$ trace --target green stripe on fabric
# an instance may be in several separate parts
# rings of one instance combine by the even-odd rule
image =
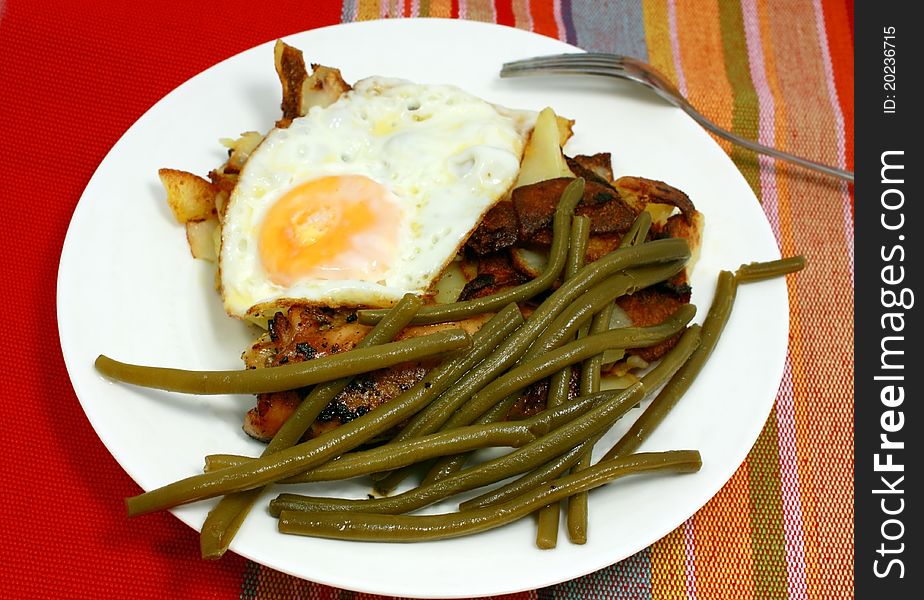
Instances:
[[[418,17],[430,17],[430,0],[419,0],[419,10]]]
[[[733,132],[743,137],[753,140],[758,140],[759,103],[753,83],[751,79],[741,6],[739,2],[721,1],[718,4],[723,47],[727,77],[733,91],[733,103],[732,126]],[[732,148],[731,157],[756,195],[760,200],[759,166],[756,153],[735,144]]]
[[[754,585],[755,598],[785,598],[787,593],[787,572],[782,514],[780,463],[778,444],[777,412],[775,406],[749,456],[749,466],[750,514],[751,518]]]
[[[651,571],[651,549],[647,548],[622,561],[578,579],[564,582],[555,586],[538,590],[538,600],[652,600]]]

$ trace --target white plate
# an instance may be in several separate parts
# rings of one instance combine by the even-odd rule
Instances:
[[[129,362],[190,368],[237,368],[252,332],[223,314],[208,265],[190,258],[182,229],[169,214],[156,171],[167,166],[204,174],[225,158],[217,139],[249,130],[266,131],[278,116],[279,86],[273,66],[272,43],[268,42],[214,66],[175,89],[141,117],[114,146],[90,181],[74,213],[62,252],[58,285],[58,318],[64,358],[78,398],[101,440],[131,477],[146,490],[200,472],[205,454],[223,452],[257,455],[262,447],[241,432],[242,415],[253,405],[253,397],[196,397],[145,390],[109,382],[93,371],[93,361],[100,352]],[[498,594],[535,588],[574,578],[614,563],[648,546],[682,523],[719,490],[745,458],[767,418],[781,378],[788,334],[787,292],[782,280],[743,286],[726,333],[709,364],[681,403],[645,445],[643,450],[699,449],[705,465],[698,474],[628,480],[596,491],[591,498],[590,540],[582,546],[570,544],[563,533],[555,551],[536,550],[531,518],[481,535],[443,542],[387,545],[331,541],[280,535],[265,510],[254,510],[231,547],[234,551],[269,567],[333,586],[389,595],[441,598]],[[612,151],[616,174],[633,174],[663,180],[687,192],[706,217],[705,240],[693,283],[701,320],[710,302],[717,270],[779,256],[771,231],[751,190],[722,149],[684,114],[644,92],[607,81],[570,78],[500,80],[496,75],[502,62],[540,54],[575,51],[573,46],[527,32],[484,23],[427,19],[368,22],[318,29],[287,37],[285,41],[305,50],[306,60],[340,67],[349,82],[369,75],[388,75],[430,83],[454,83],[495,103],[538,110],[548,105],[578,121],[569,152]],[[173,512],[198,531],[212,502],[202,502]],[[367,484],[345,483],[319,488],[321,493],[365,494]]]

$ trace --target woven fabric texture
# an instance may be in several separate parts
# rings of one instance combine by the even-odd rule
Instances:
[[[333,589],[287,576],[231,555],[216,563],[199,560],[197,535],[167,514],[127,520],[122,499],[139,491],[99,442],[77,403],[63,364],[56,333],[55,286],[57,263],[69,219],[83,188],[107,150],[144,111],[175,86],[219,60],[277,36],[345,21],[399,17],[447,17],[497,22],[561,39],[586,49],[635,55],[657,66],[713,121],[746,137],[831,164],[853,167],[853,3],[842,0],[635,0],[596,2],[572,0],[359,0],[289,3],[284,10],[253,2],[149,3],[0,0],[0,123],[6,139],[0,169],[0,212],[3,292],[10,320],[8,344],[15,359],[3,374],[3,397],[14,430],[4,436],[1,564],[0,597],[331,599],[372,600],[371,596]],[[853,187],[801,171],[718,141],[734,160],[759,199],[784,254],[805,253],[811,267],[789,282],[791,333],[784,378],[772,414],[750,455],[721,492],[680,528],[633,557],[594,574],[549,588],[510,596],[509,600],[780,598],[796,600],[848,598],[853,596]]]

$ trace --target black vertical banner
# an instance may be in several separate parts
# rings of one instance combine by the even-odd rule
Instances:
[[[855,558],[856,598],[924,598],[924,569],[920,515],[924,509],[921,462],[924,452],[921,401],[922,357],[921,344],[924,339],[917,303],[921,298],[921,245],[924,229],[921,215],[924,141],[921,137],[922,110],[921,79],[924,62],[924,32],[916,15],[918,2],[859,0],[855,5],[855,172],[855,341],[856,345],[855,446]]]

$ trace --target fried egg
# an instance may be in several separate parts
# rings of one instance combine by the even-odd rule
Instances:
[[[228,203],[223,219],[220,258],[221,289],[227,313],[241,317],[258,315],[275,306],[293,303],[380,307],[392,305],[406,293],[424,294],[492,205],[508,193],[517,176],[525,144],[537,114],[498,107],[450,85],[421,85],[394,79],[372,78],[361,81],[331,106],[312,108],[305,116],[294,119],[288,128],[272,130],[249,158]]]

